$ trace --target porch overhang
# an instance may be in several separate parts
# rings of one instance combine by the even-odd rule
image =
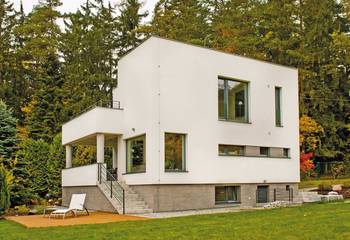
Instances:
[[[99,107],[95,107],[89,111],[84,113],[68,122],[62,125],[62,145],[66,145],[69,144],[73,145],[76,143],[90,145],[94,145],[95,141],[94,135],[101,133],[107,136],[112,136],[119,135],[123,134],[123,109],[118,109]],[[106,142],[108,144],[108,138]]]

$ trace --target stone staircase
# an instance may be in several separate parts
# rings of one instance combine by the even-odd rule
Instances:
[[[119,182],[118,180],[119,185],[124,189],[125,193],[125,214],[134,214],[149,213],[153,212],[153,211],[141,197],[129,186],[123,182]],[[102,184],[98,184],[98,186],[105,196],[116,210],[119,214],[123,214],[122,198],[120,197],[119,200],[114,196],[111,199],[110,192],[111,194],[110,187],[110,181],[108,181],[107,184],[103,183]],[[117,184],[116,182],[112,182],[112,184]],[[118,196],[122,196],[121,192],[120,190],[120,194]]]

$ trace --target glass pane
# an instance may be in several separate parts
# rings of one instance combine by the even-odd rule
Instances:
[[[185,135],[183,134],[178,134],[166,133],[165,136],[165,169],[170,170],[185,170],[185,165],[184,160],[185,162]]]
[[[284,148],[283,151],[283,156],[285,157],[289,157],[289,149],[288,148]]]
[[[141,136],[136,138],[127,140],[127,172],[143,172],[146,170],[145,159],[145,136]]]
[[[226,201],[226,194],[225,187],[215,187],[215,201],[218,202],[222,202]]]
[[[218,103],[219,115],[219,119],[225,119],[225,88],[225,84],[224,80],[219,79],[218,86]]]
[[[268,186],[258,186],[257,191],[257,203],[267,203],[268,201]]]
[[[227,201],[233,202],[237,202],[238,201],[237,196],[237,189],[239,188],[235,187],[227,187]]]
[[[228,105],[228,118],[229,120],[233,120],[246,121],[247,117],[246,110],[247,104],[246,100],[247,98],[246,93],[247,83],[240,82],[236,81],[230,81],[232,80],[228,81],[227,82],[228,100],[227,98]]]
[[[260,155],[267,156],[269,155],[269,148],[267,147],[260,147]]]
[[[219,145],[219,155],[229,155],[233,156],[238,155],[244,155],[244,146],[228,145]]]
[[[276,126],[281,126],[281,88],[277,87],[275,89],[275,114],[276,122]]]

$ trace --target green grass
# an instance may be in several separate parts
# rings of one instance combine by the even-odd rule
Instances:
[[[305,188],[318,187],[318,185],[323,184],[331,185],[338,184],[342,184],[346,183],[350,184],[350,178],[345,178],[343,179],[327,179],[309,180],[302,181],[299,183],[299,187],[300,189]]]
[[[84,239],[94,240],[121,239],[199,239],[203,240],[208,239],[244,239],[248,240],[281,239],[291,240],[304,239],[302,240],[315,239],[319,240],[326,239],[350,239],[350,203],[343,203],[337,202],[328,204],[311,204],[298,207],[293,207],[280,209],[249,211],[245,212],[216,214],[152,220],[123,222],[97,225],[86,225],[63,227],[55,227],[35,229],[27,229],[16,223],[5,220],[0,221],[0,239],[13,240],[31,239],[35,240],[48,239],[52,240],[61,239],[69,240]]]

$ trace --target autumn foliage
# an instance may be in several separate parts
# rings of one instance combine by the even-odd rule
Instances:
[[[315,156],[314,155],[313,153],[301,153],[300,158],[300,169],[302,173],[307,173],[314,169],[315,167],[315,166],[312,160],[310,159]]]

